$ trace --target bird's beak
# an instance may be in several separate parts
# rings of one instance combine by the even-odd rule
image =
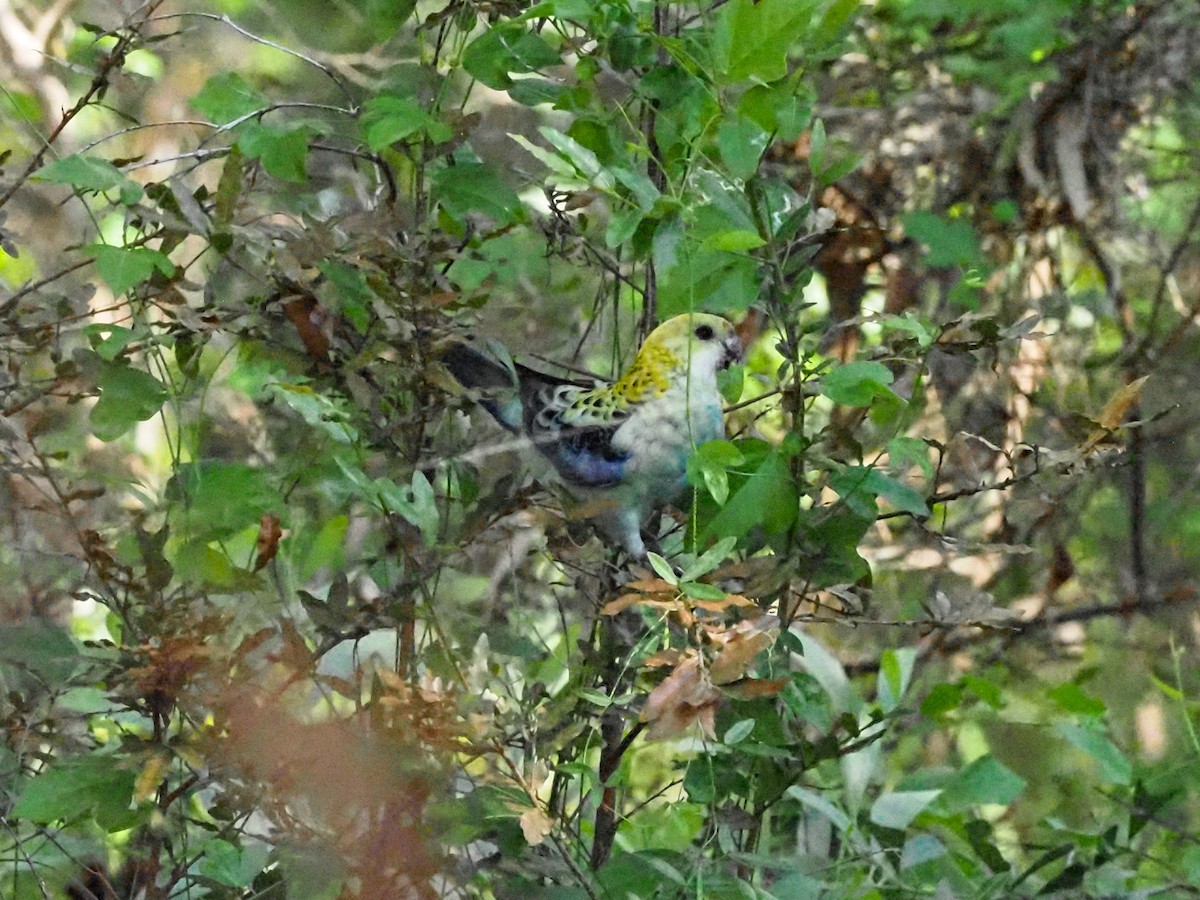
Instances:
[[[727,368],[732,365],[742,362],[744,357],[744,349],[741,341],[739,337],[735,332],[724,339],[723,345],[724,353],[722,361],[721,368]]]

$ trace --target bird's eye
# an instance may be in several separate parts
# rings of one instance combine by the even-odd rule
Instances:
[[[712,339],[715,333],[711,325],[704,324],[697,327],[694,332],[695,336],[700,340],[705,341]]]

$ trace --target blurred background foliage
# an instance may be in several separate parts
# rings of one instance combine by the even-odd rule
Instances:
[[[735,0],[710,5],[636,0],[275,2],[0,0],[0,393],[4,542],[0,550],[0,895],[16,898],[658,897],[1120,897],[1200,894],[1196,641],[1197,411],[1191,406],[1200,310],[1200,89],[1193,58],[1200,27],[1195,1]],[[635,565],[609,548],[436,362],[440,348],[467,335],[537,366],[613,375],[658,319],[701,308],[737,320],[748,354],[726,385],[731,440],[701,446],[691,460],[692,502],[654,522],[663,556]]]

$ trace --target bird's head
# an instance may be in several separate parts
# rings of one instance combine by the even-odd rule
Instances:
[[[639,402],[650,397],[661,396],[674,380],[678,382],[682,377],[689,382],[712,379],[718,371],[741,359],[742,347],[733,325],[719,316],[701,313],[678,315],[662,323],[651,332],[643,343],[630,369],[613,387],[613,393],[626,401]]]
[[[648,336],[639,352],[639,363],[643,356],[670,354],[693,374],[712,374],[742,359],[742,345],[733,325],[722,317],[704,313],[680,314],[658,325]]]

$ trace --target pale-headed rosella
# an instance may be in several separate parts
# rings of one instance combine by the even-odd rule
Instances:
[[[645,339],[628,370],[613,383],[582,383],[548,375],[523,365],[505,362],[471,344],[455,342],[442,354],[441,361],[462,385],[478,392],[481,404],[509,431],[526,436],[551,464],[570,491],[590,509],[602,530],[634,557],[643,558],[647,550],[641,529],[650,513],[687,495],[687,458],[698,445],[725,436],[722,402],[716,374],[741,358],[742,346],[732,323],[715,315],[696,313],[676,316],[660,324]]]

